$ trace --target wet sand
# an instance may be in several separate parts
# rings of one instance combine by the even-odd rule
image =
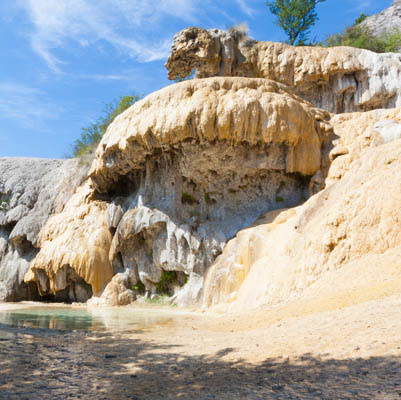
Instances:
[[[239,316],[178,313],[174,310],[161,310],[171,316],[162,323],[150,324],[128,331],[106,330],[102,332],[67,331],[15,328],[0,324],[0,399],[224,399],[401,399],[401,294],[344,308],[329,307],[325,309],[309,311],[304,307],[289,305],[281,308],[261,310]]]

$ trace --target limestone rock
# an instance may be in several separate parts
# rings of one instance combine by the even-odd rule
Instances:
[[[51,214],[62,210],[64,205],[77,185],[81,183],[82,176],[87,171],[83,171],[76,160],[55,160],[20,158],[0,158],[0,202],[4,205],[0,210],[0,301],[12,301],[36,298],[37,293],[34,287],[23,283],[23,278],[28,269],[30,261],[34,258],[38,251],[38,234]]]
[[[268,214],[254,226],[238,233],[235,239],[227,244],[223,253],[210,269],[205,279],[203,302],[206,307],[215,306],[222,309],[243,310],[269,304],[278,304],[293,298],[305,299],[309,296],[321,296],[322,300],[334,292],[338,299],[344,296],[359,296],[366,299],[381,286],[385,292],[392,282],[400,282],[400,266],[401,232],[398,208],[401,198],[399,187],[401,183],[401,139],[389,143],[366,146],[353,161],[343,175],[318,194],[312,197],[302,206],[278,213]],[[373,112],[366,115],[356,115],[355,126],[365,117],[373,127],[378,122]],[[390,120],[401,117],[400,109],[382,113]],[[346,157],[355,151],[350,150],[337,158]]]
[[[369,29],[374,35],[378,36],[385,33],[392,33],[396,29],[401,30],[401,0],[394,0],[393,4],[388,8],[384,10],[380,13],[369,17],[363,21],[360,25]]]
[[[180,304],[190,304],[198,299],[205,271],[224,246],[225,242],[242,227],[250,223],[262,213],[281,204],[297,204],[302,198],[302,183],[296,179],[291,181],[291,174],[313,175],[322,166],[321,147],[329,129],[325,119],[329,115],[315,109],[295,96],[285,87],[266,80],[221,78],[184,82],[148,96],[115,120],[99,146],[90,176],[95,188],[98,192],[124,194],[127,199],[123,207],[125,211],[115,232],[110,252],[110,258],[115,271],[127,269],[134,271],[147,290],[153,292],[164,271],[178,271],[189,275],[189,283],[176,298]]]
[[[227,32],[220,30],[206,30],[199,28],[187,28],[177,34],[174,38],[171,55],[166,64],[169,74],[169,79],[189,75],[192,70],[196,68],[196,77],[201,78],[216,76],[233,76],[271,79],[294,88],[296,94],[309,101],[315,106],[336,113],[371,110],[381,108],[389,108],[401,106],[401,88],[398,83],[401,77],[401,55],[392,53],[384,54],[377,54],[367,50],[345,47],[324,48],[320,47],[294,47],[282,43],[268,42],[256,42],[234,32]]]
[[[176,297],[180,304],[198,301],[204,273],[223,249],[226,242],[240,229],[250,224],[263,213],[279,207],[297,205],[308,196],[309,178],[322,168],[325,162],[321,154],[331,130],[328,113],[314,108],[283,85],[263,79],[212,78],[185,82],[168,87],[145,98],[117,117],[103,138],[97,150],[88,181],[68,202],[63,212],[50,218],[40,235],[40,251],[33,262],[25,280],[37,282],[41,293],[65,292],[73,275],[74,285],[88,283],[98,298],[104,290],[100,303],[121,304],[117,297],[137,281],[141,281],[148,292],[153,293],[164,271],[175,271],[177,277],[188,276],[188,283]],[[131,277],[128,286],[118,278],[126,273]],[[106,287],[114,274],[120,276]]]
[[[41,231],[39,241],[40,251],[30,265],[30,269],[25,278],[26,282],[36,282],[41,295],[50,295],[79,287],[84,296],[75,296],[74,301],[86,301],[93,294],[98,294],[113,277],[114,271],[109,261],[109,253],[112,237],[109,227],[107,215],[107,202],[95,199],[87,181],[76,192],[68,202],[62,212],[51,217]]]
[[[235,238],[229,241],[226,245],[223,252],[209,270],[205,278],[203,294],[203,305],[209,307],[217,305],[221,303],[229,303],[235,300],[241,287],[253,266],[258,260],[264,256],[268,256],[271,248],[266,246],[270,233],[280,225],[287,221],[288,217],[294,216],[295,211],[291,210],[287,212],[283,209],[278,209],[267,213],[263,217],[256,221],[254,225],[239,231]],[[262,281],[259,284],[264,285]]]
[[[341,179],[348,170],[354,161],[358,160],[365,149],[393,141],[400,138],[401,130],[401,108],[387,110],[378,110],[362,113],[350,113],[338,115],[334,115],[330,121],[334,130],[333,148],[329,152],[330,166],[325,184],[327,186]]]
[[[183,288],[173,297],[172,301],[180,307],[184,307],[190,305],[199,304],[201,298],[204,281],[204,277],[200,275],[196,274],[191,274],[190,278]]]
[[[89,305],[100,306],[121,306],[130,304],[136,300],[136,295],[130,288],[133,284],[130,278],[130,273],[128,270],[123,273],[117,273],[107,285],[100,297],[93,296],[88,302]]]
[[[135,104],[115,120],[99,145],[90,175],[97,191],[102,192],[109,190],[121,176],[129,177],[139,170],[144,169],[147,161],[155,153],[176,151],[185,143],[192,144],[225,143],[231,147],[267,145],[271,147],[271,157],[265,160],[265,168],[306,175],[313,175],[320,167],[320,146],[323,139],[325,121],[330,114],[313,108],[309,104],[293,94],[286,86],[264,79],[213,78],[205,80],[193,80],[170,86],[152,94],[142,101]],[[283,161],[275,152],[278,145],[288,146],[288,153]]]

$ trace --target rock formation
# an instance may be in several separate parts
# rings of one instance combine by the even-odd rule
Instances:
[[[108,258],[108,252],[112,238],[107,221],[107,203],[95,199],[87,181],[69,200],[62,212],[51,217],[43,228],[39,237],[40,252],[31,263],[29,272],[25,276],[26,283],[35,282],[41,295],[51,295],[76,301],[87,301],[92,295],[100,292],[111,279],[114,274]]]
[[[185,274],[189,279],[183,290],[175,296],[179,304],[198,301],[205,272],[230,238],[240,229],[250,224],[263,213],[280,206],[295,206],[308,197],[309,178],[322,168],[327,160],[321,155],[331,131],[328,124],[329,114],[313,107],[293,94],[283,85],[263,79],[211,78],[185,82],[166,88],[147,97],[116,118],[98,147],[88,182],[70,199],[63,212],[49,219],[40,237],[40,252],[32,263],[26,281],[38,282],[41,293],[55,293],[66,288],[66,277],[71,271],[91,286],[95,295],[99,295],[114,274],[119,274],[103,292],[113,305],[120,294],[141,282],[151,294],[165,272],[174,271],[178,280]],[[122,298],[134,298],[129,290]]]
[[[174,38],[171,55],[166,64],[168,71],[169,79],[188,76],[194,68],[197,78],[216,76],[227,76],[267,78],[294,88],[296,94],[309,101],[315,106],[334,113],[365,111],[381,108],[391,108],[401,106],[401,55],[392,53],[377,54],[367,50],[344,47],[325,48],[321,47],[295,47],[281,43],[267,42],[258,42],[248,39],[234,30],[230,32],[219,30],[207,30],[199,28],[187,28],[177,34]]]
[[[16,301],[37,298],[36,286],[29,284],[24,284],[23,279],[29,267],[29,263],[39,251],[38,236],[41,229],[50,215],[61,211],[64,205],[77,185],[81,183],[82,176],[86,172],[81,170],[81,176],[76,160],[54,160],[19,158],[0,158],[0,199],[3,206],[0,210],[0,301]]]
[[[394,0],[393,4],[388,8],[384,10],[380,13],[369,17],[363,21],[360,25],[369,29],[370,32],[377,36],[381,35],[385,33],[392,33],[396,29],[401,30],[401,0]]]
[[[308,291],[314,295],[326,296],[335,290],[339,291],[336,296],[352,295],[352,291],[365,291],[366,297],[373,287],[376,291],[380,285],[389,288],[394,277],[399,275],[400,268],[401,234],[398,205],[401,200],[399,188],[401,181],[401,108],[394,110],[384,110],[365,113],[334,116],[332,122],[338,136],[331,154],[333,162],[329,170],[326,189],[312,197],[303,205],[293,209],[270,212],[253,226],[238,233],[236,237],[226,245],[223,253],[209,271],[206,278],[203,301],[205,306],[225,306],[232,310],[252,308],[267,304],[276,304],[297,296],[303,298]]]
[[[345,48],[294,47],[278,43],[252,41],[240,30],[223,31],[188,28],[175,36],[172,54],[167,63],[170,78],[187,75],[195,68],[199,78],[169,86],[134,104],[111,124],[98,147],[89,173],[79,168],[79,161],[0,159],[0,300],[13,300],[41,297],[65,301],[88,301],[95,305],[126,305],[143,295],[167,293],[177,305],[190,305],[202,301],[204,306],[236,310],[283,302],[298,296],[326,295],[331,281],[342,296],[351,291],[368,292],[376,283],[383,291],[390,290],[392,277],[399,274],[401,239],[398,216],[401,144],[401,108],[389,108],[401,105],[401,54],[375,54],[364,50]]]

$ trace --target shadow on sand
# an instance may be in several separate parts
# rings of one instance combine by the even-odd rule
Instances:
[[[232,362],[222,359],[234,350],[229,348],[214,354],[193,356],[180,353],[180,344],[172,346],[163,346],[146,341],[146,332],[137,332],[139,338],[133,339],[125,335],[114,335],[106,333],[65,332],[12,328],[0,325],[0,399],[34,400],[39,399],[108,399],[112,400],[129,399],[145,400],[154,399],[328,399],[401,399],[401,357],[384,357],[337,360],[315,358],[307,354],[297,359],[267,359],[257,366],[240,360]]]

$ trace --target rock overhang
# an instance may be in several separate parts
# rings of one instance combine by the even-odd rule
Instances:
[[[228,147],[244,144],[252,146],[262,145],[285,145],[288,151],[285,169],[286,173],[299,173],[303,175],[313,175],[320,167],[320,155],[322,138],[325,134],[323,127],[329,117],[328,113],[314,108],[294,94],[292,90],[284,85],[264,79],[244,78],[208,78],[188,81],[173,85],[152,94],[134,105],[115,120],[103,138],[97,150],[95,159],[90,172],[90,177],[97,191],[106,192],[118,176],[126,176],[130,171],[144,169],[147,159],[165,153],[187,142],[192,142],[201,145],[207,143],[225,143]]]

